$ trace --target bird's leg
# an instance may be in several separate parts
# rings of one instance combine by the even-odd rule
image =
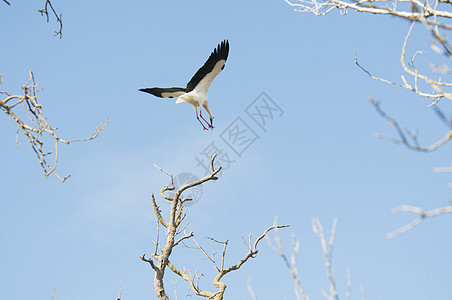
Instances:
[[[202,126],[204,130],[208,130],[208,127],[207,129],[199,118],[197,111],[197,107],[195,105],[195,111],[198,122],[199,121]],[[205,122],[205,120],[201,115],[201,117]],[[200,111],[201,113],[201,108]],[[207,121],[206,122],[207,124]]]
[[[210,121],[209,127],[213,130],[214,129],[213,122],[213,118],[211,118]]]
[[[202,116],[202,109],[200,106],[200,113],[199,114],[201,118],[205,121],[207,125],[209,125],[210,128],[209,122]]]
[[[209,122],[203,117],[202,116],[202,109],[200,106],[200,116],[206,123],[209,127],[209,128],[213,129],[214,128],[213,126],[213,122],[212,118],[210,122]]]

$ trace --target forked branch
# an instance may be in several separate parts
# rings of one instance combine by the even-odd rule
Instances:
[[[60,181],[64,182],[70,175],[61,178],[55,171],[57,167],[59,156],[59,143],[68,144],[75,142],[80,142],[92,140],[96,138],[100,132],[104,130],[109,122],[109,119],[103,124],[99,125],[90,137],[81,139],[65,140],[57,134],[57,128],[50,125],[47,121],[47,119],[43,113],[42,105],[37,101],[39,90],[38,85],[35,81],[32,70],[30,71],[28,80],[26,84],[22,86],[24,95],[13,95],[4,91],[0,93],[6,95],[6,99],[0,100],[0,109],[6,113],[8,117],[17,123],[16,145],[19,145],[19,132],[23,133],[29,142],[44,172],[46,178],[52,174],[57,177]],[[54,142],[53,151],[47,151],[47,145],[50,142]],[[49,162],[49,158],[53,156],[53,162]],[[0,84],[2,83],[0,74]]]
[[[421,208],[413,206],[403,205],[393,209],[391,213],[404,212],[410,212],[416,214],[417,218],[407,224],[392,232],[387,235],[388,240],[395,237],[410,230],[421,223],[421,222],[427,218],[437,216],[441,214],[452,213],[452,206],[447,206],[438,208],[428,211],[423,211]]]
[[[399,124],[395,119],[391,117],[383,111],[378,101],[374,100],[372,96],[369,96],[369,101],[374,107],[378,114],[390,123],[394,128],[400,138],[396,138],[380,134],[377,134],[377,137],[385,139],[390,141],[396,144],[400,144],[405,146],[409,149],[424,152],[430,152],[435,150],[439,148],[449,142],[452,138],[452,131],[450,130],[446,133],[444,137],[427,147],[420,145],[418,139],[418,131],[411,131],[406,128],[402,128]]]
[[[54,32],[53,36],[58,36],[58,34],[61,40],[62,36],[62,30],[63,26],[62,19],[62,14],[58,14],[54,8],[50,0],[46,0],[45,5],[43,9],[37,11],[41,13],[41,16],[44,16],[45,14],[47,22],[49,22],[49,7],[51,12],[54,15],[59,25],[59,29],[55,31]]]
[[[329,294],[323,290],[320,290],[325,299],[332,300],[338,300],[339,299],[334,276],[332,264],[332,257],[333,247],[337,223],[337,219],[334,219],[329,240],[327,241],[323,228],[319,220],[314,218],[312,221],[312,227],[314,232],[320,240],[324,259],[327,272],[327,276],[329,280]],[[297,261],[297,257],[300,247],[300,241],[293,239],[292,242],[292,252],[289,258],[284,252],[279,234],[277,230],[275,230],[275,235],[274,240],[275,244],[267,237],[268,242],[273,251],[278,254],[282,258],[292,277],[294,282],[294,288],[297,300],[309,300],[309,298],[302,287],[298,271]],[[347,290],[344,299],[349,300],[351,295],[351,282],[350,269],[347,267]],[[365,299],[364,294],[362,299]]]
[[[243,258],[235,264],[225,268],[225,258],[228,241],[222,242],[212,239],[214,245],[219,243],[223,245],[223,249],[221,259],[221,263],[217,264],[215,260],[215,253],[211,256],[200,246],[196,242],[196,248],[200,250],[208,257],[215,267],[218,273],[213,280],[213,285],[219,290],[216,292],[211,292],[204,290],[199,287],[199,281],[200,275],[197,271],[193,274],[189,271],[176,267],[170,260],[170,256],[174,248],[195,236],[193,232],[187,233],[184,231],[188,224],[183,227],[182,222],[186,215],[187,211],[183,212],[183,206],[185,202],[191,200],[182,197],[182,192],[211,180],[218,180],[217,174],[221,171],[221,167],[213,168],[216,154],[210,157],[210,174],[194,182],[188,183],[177,189],[174,185],[173,175],[156,166],[161,171],[170,177],[170,184],[165,185],[160,191],[161,197],[170,202],[171,206],[168,219],[165,220],[153,194],[151,195],[151,199],[154,212],[158,221],[157,226],[162,225],[166,230],[166,239],[163,244],[159,242],[159,228],[157,231],[157,236],[155,251],[150,257],[146,257],[146,254],[141,255],[140,259],[145,262],[149,263],[154,272],[154,290],[159,300],[164,300],[169,299],[163,283],[166,267],[189,283],[191,290],[197,295],[205,298],[218,300],[223,298],[227,285],[220,281],[224,275],[238,269],[247,261],[251,258],[256,256],[258,252],[257,247],[260,241],[272,230],[289,226],[290,225],[274,225],[265,230],[264,233],[255,240],[254,244],[247,245],[249,250]],[[168,191],[175,191],[174,196],[170,196],[165,193]],[[176,238],[181,232],[185,233],[182,237]]]
[[[240,269],[242,265],[246,263],[250,258],[254,258],[258,253],[257,247],[260,241],[272,230],[289,227],[291,225],[276,225],[276,224],[266,229],[266,230],[257,238],[253,244],[248,245],[249,250],[240,261],[233,265],[226,268],[224,267],[226,248],[229,241],[221,242],[211,239],[216,243],[223,244],[223,249],[221,257],[221,267],[219,267],[215,260],[215,256],[209,256],[204,249],[197,244],[197,246],[212,263],[217,271],[218,272],[213,281],[213,285],[218,288],[218,292],[211,292],[200,289],[195,276],[190,276],[188,273],[177,268],[173,265],[169,266],[174,273],[180,276],[189,283],[193,291],[196,295],[211,299],[220,300],[224,298],[224,295],[227,285],[220,280],[227,274],[233,271]]]
[[[274,231],[274,239],[276,247],[272,242],[268,235],[266,238],[268,243],[271,249],[280,256],[283,260],[293,279],[294,283],[294,289],[296,296],[297,300],[309,300],[309,298],[306,294],[302,286],[301,281],[298,274],[297,257],[300,249],[300,241],[292,238],[292,252],[289,259],[285,253],[282,245],[279,233],[276,228]],[[277,223],[277,219],[275,217],[275,224]]]
[[[163,245],[160,242],[158,237],[156,242],[156,250],[150,259],[144,254],[140,257],[142,261],[148,262],[154,271],[154,290],[159,300],[169,299],[165,290],[163,279],[167,265],[170,269],[173,267],[169,260],[172,250],[181,242],[194,236],[193,231],[176,240],[181,224],[185,217],[185,213],[183,213],[183,204],[187,199],[181,198],[181,194],[188,189],[202,184],[208,181],[218,179],[217,174],[220,172],[221,168],[213,169],[213,162],[217,154],[211,156],[211,174],[191,183],[188,183],[177,189],[177,190],[172,198],[164,193],[167,191],[172,191],[176,189],[174,186],[173,175],[156,166],[161,171],[168,175],[170,178],[170,185],[166,185],[160,191],[161,196],[170,202],[171,206],[168,220],[164,220],[159,207],[156,202],[154,195],[152,193],[151,197],[154,213],[156,216],[159,223],[166,228],[166,240]]]

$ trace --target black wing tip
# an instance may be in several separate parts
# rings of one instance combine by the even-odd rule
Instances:
[[[139,91],[151,94],[158,97],[161,97],[161,89],[159,88],[141,88],[143,89],[139,89]]]
[[[229,43],[227,39],[225,39],[214,49],[214,53],[218,58],[219,59],[223,59],[226,61],[228,57],[229,49]]]
[[[153,88],[147,88],[139,89],[139,91],[148,93],[153,95],[157,97],[164,98],[170,98],[177,97],[177,95],[169,95],[167,94],[182,92],[184,93],[188,91],[184,88],[177,87],[165,88],[161,88],[155,87]],[[165,95],[162,94],[165,93]]]
[[[143,89],[139,89],[139,91],[149,93],[153,93],[151,92],[155,89],[149,88],[141,88]]]

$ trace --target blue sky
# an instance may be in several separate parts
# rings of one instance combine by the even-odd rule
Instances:
[[[354,64],[353,50],[358,49],[361,64],[376,75],[397,81],[401,75],[400,50],[410,24],[394,18],[359,14],[340,15],[337,11],[321,18],[296,12],[283,1],[246,1],[229,3],[209,1],[138,1],[128,4],[117,1],[56,1],[52,4],[63,17],[63,39],[51,36],[57,25],[53,19],[48,23],[39,15],[40,3],[11,2],[11,6],[0,4],[2,90],[19,94],[32,69],[41,89],[39,99],[49,120],[66,139],[89,136],[97,125],[109,118],[109,127],[95,141],[61,146],[58,173],[72,177],[63,184],[53,177],[45,179],[32,151],[21,135],[19,147],[15,146],[16,125],[4,115],[0,120],[2,203],[0,214],[0,290],[4,299],[48,299],[55,289],[58,299],[116,299],[121,278],[123,300],[154,299],[152,269],[137,256],[152,251],[156,228],[149,195],[168,183],[168,177],[153,167],[154,163],[173,174],[191,172],[200,177],[203,171],[195,161],[212,141],[234,161],[217,182],[204,184],[202,198],[189,210],[190,226],[200,244],[210,250],[211,242],[204,237],[230,240],[226,264],[236,263],[247,252],[241,237],[252,233],[256,238],[278,217],[280,223],[293,225],[280,232],[285,248],[289,252],[292,234],[300,240],[299,271],[302,283],[311,299],[321,299],[320,288],[328,288],[320,245],[311,228],[311,218],[318,217],[328,232],[334,218],[339,218],[333,260],[338,289],[343,299],[346,288],[346,267],[351,269],[352,299],[360,299],[359,286],[364,283],[367,299],[447,299],[450,285],[450,217],[439,216],[392,240],[384,236],[413,218],[408,214],[391,214],[390,209],[403,203],[430,209],[448,204],[450,176],[433,172],[433,167],[450,165],[449,145],[431,154],[413,152],[375,137],[375,131],[393,135],[393,130],[374,110],[367,100],[368,93],[381,102],[384,109],[404,125],[420,128],[420,141],[428,145],[443,136],[447,130],[427,106],[428,102],[407,91],[372,80]],[[224,39],[230,40],[230,52],[226,67],[209,89],[209,106],[215,116],[215,131],[202,131],[191,106],[137,92],[139,88],[158,86],[183,86],[203,63],[217,44]],[[226,275],[227,299],[250,299],[246,286],[248,276],[258,299],[295,299],[291,278],[280,258],[263,241],[258,255],[240,270]],[[221,139],[221,134],[239,116],[260,137],[239,156]],[[172,258],[181,268],[203,271],[202,287],[212,291],[213,268],[207,259],[193,249],[177,248]],[[285,112],[269,122],[264,132],[244,111],[263,91]],[[409,54],[423,49],[427,53],[418,58],[420,66],[436,59],[428,45],[428,35],[419,25],[408,45]],[[177,280],[179,299],[184,297],[187,285],[168,271],[166,285],[174,299],[170,280]],[[442,103],[444,110],[450,109],[450,103]]]

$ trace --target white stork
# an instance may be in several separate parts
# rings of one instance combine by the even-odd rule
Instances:
[[[210,86],[215,77],[223,70],[229,51],[229,45],[228,40],[224,40],[214,50],[206,62],[196,73],[187,84],[185,88],[178,87],[166,88],[157,88],[159,87],[141,89],[138,91],[146,92],[158,97],[167,98],[171,98],[178,97],[176,103],[186,102],[193,105],[198,120],[202,125],[204,130],[213,129],[213,115],[209,109],[207,93]],[[210,123],[204,118],[201,113],[202,107],[208,112],[210,119]],[[198,117],[197,107],[200,106],[200,112]],[[205,126],[199,117],[204,121],[208,127]]]

